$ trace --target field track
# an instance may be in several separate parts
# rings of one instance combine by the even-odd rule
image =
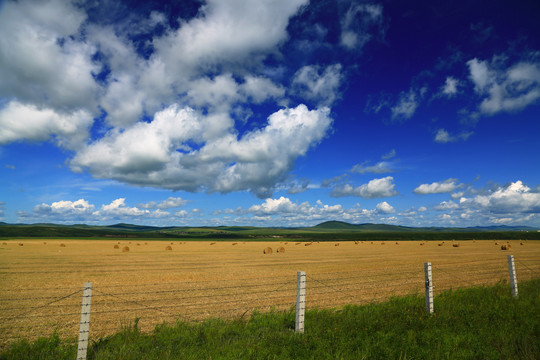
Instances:
[[[424,292],[423,262],[432,262],[435,295],[446,289],[508,281],[507,254],[515,255],[518,281],[540,277],[540,241],[510,241],[511,250],[501,250],[504,241],[469,241],[453,242],[381,241],[306,243],[284,242],[238,242],[127,240],[54,240],[0,240],[0,348],[20,337],[31,339],[57,331],[61,336],[77,338],[83,282],[93,282],[91,337],[95,338],[112,333],[139,317],[139,328],[148,331],[163,321],[173,322],[178,318],[197,322],[208,317],[236,318],[249,316],[252,310],[289,309],[295,304],[297,270],[307,272],[307,308],[332,307],[352,303],[358,304],[384,300],[391,296]],[[262,254],[267,246],[273,249],[272,254]],[[286,252],[276,252],[282,246]],[[129,252],[121,252],[127,245]]]

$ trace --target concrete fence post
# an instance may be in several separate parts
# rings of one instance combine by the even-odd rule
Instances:
[[[430,262],[426,262],[428,263],[424,263],[425,283],[426,309],[428,313],[429,314],[433,314],[434,310],[433,301],[433,293],[432,270],[432,266]]]
[[[518,297],[518,286],[516,272],[515,266],[514,257],[513,255],[509,255],[507,256],[508,262],[508,266],[510,278],[510,283],[513,297],[516,298]]]
[[[306,298],[305,300],[306,292],[306,273],[302,271],[297,271],[297,288],[296,311],[295,332],[300,333],[304,333],[305,310]]]
[[[90,320],[91,305],[92,289],[93,284],[89,282],[84,283],[82,300],[80,325],[78,343],[77,360],[86,360],[87,354],[89,336]]]

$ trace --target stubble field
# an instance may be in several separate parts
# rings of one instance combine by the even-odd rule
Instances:
[[[432,262],[435,295],[446,289],[508,281],[507,255],[514,254],[518,280],[540,277],[540,241],[510,241],[511,249],[506,251],[500,249],[507,241],[464,241],[458,242],[376,241],[306,243],[284,242],[241,242],[118,240],[17,240],[0,241],[0,349],[19,338],[33,339],[56,331],[60,336],[76,338],[78,333],[83,282],[93,282],[93,290],[90,332],[92,339],[110,334],[138,319],[139,328],[147,332],[163,321],[173,322],[177,319],[197,321],[210,317],[231,318],[248,317],[253,310],[260,311],[290,309],[296,302],[296,271],[306,271],[307,308],[328,308],[353,303],[359,304],[384,300],[392,296],[424,292],[424,262]],[[272,254],[262,254],[266,247],[272,248]],[[286,252],[276,252],[282,246]],[[129,252],[121,252],[127,245]]]

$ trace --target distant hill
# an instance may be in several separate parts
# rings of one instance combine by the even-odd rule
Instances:
[[[339,240],[343,241],[365,239],[378,240],[434,240],[457,239],[540,239],[540,232],[535,228],[523,226],[481,226],[465,228],[427,227],[411,227],[383,224],[366,223],[362,224],[352,224],[340,221],[327,221],[312,227],[298,227],[294,228],[280,227],[223,226],[213,227],[195,227],[181,226],[160,227],[120,223],[106,226],[81,224],[67,225],[42,223],[38,224],[10,224],[0,221],[0,237],[4,238],[15,237],[22,238],[26,237],[61,238],[105,238],[116,237],[145,238],[170,238],[198,240],[214,239],[218,240],[243,239],[257,241],[279,238],[298,239],[302,241],[330,241]]]
[[[346,222],[338,221],[326,221],[311,228],[315,229],[336,230],[364,231],[391,231],[395,232],[410,231],[415,231],[415,228],[401,226],[382,224],[374,224],[370,223],[358,224],[351,224]]]

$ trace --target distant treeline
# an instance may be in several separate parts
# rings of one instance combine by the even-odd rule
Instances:
[[[273,228],[266,231],[258,228],[255,234],[252,229],[230,231],[204,231],[185,233],[179,233],[175,231],[139,231],[119,230],[103,227],[92,228],[92,227],[24,225],[1,225],[0,230],[0,237],[5,238],[13,237],[73,238],[154,238],[206,240],[212,239],[217,240],[226,240],[243,239],[247,241],[373,241],[441,240],[540,240],[540,232],[534,231],[439,231],[398,231],[394,232],[384,231],[361,232],[342,230],[320,232],[310,231],[304,232],[298,229],[280,229],[278,234]]]

